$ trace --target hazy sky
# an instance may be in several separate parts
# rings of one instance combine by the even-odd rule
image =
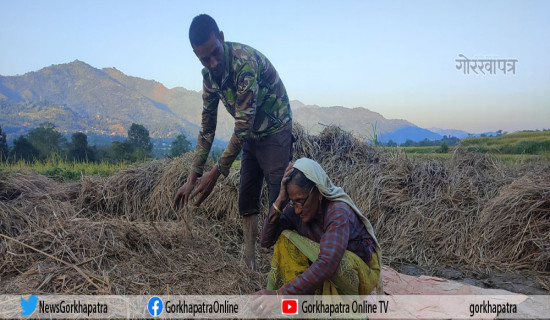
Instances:
[[[550,128],[550,1],[319,1],[161,1],[112,1],[88,0],[55,1],[0,0],[0,75],[15,75],[37,70],[53,64],[67,63],[78,59],[98,68],[115,67],[128,75],[159,81],[169,88],[180,86],[197,91],[201,89],[201,65],[193,53],[188,40],[188,27],[193,17],[201,13],[208,13],[216,19],[227,40],[245,43],[263,52],[274,64],[285,84],[291,99],[322,106],[365,107],[388,118],[406,119],[422,127],[437,127],[478,132],[502,129],[506,131]],[[459,53],[473,58],[517,59],[515,74],[476,75],[471,70],[469,76],[456,68]]]

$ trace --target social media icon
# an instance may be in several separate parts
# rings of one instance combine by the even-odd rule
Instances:
[[[281,304],[281,310],[282,314],[298,314],[298,300],[296,299],[282,299]]]
[[[22,315],[30,315],[35,311],[37,304],[38,300],[38,296],[31,295],[28,300],[29,301],[25,300],[21,295],[21,306],[23,310]]]
[[[155,296],[151,298],[150,299],[148,303],[148,310],[151,315],[155,317],[161,315],[163,311],[163,304],[162,300],[158,297]]]

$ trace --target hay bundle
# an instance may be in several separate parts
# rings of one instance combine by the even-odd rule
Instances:
[[[379,152],[358,140],[349,132],[343,130],[339,127],[335,126],[328,126],[317,136],[309,136],[298,123],[293,123],[293,133],[296,138],[294,158],[307,157],[314,159],[321,164],[325,171],[335,173],[337,177],[339,172],[349,172],[356,165],[379,162],[384,153]]]
[[[439,201],[445,199],[449,186],[448,173],[446,168],[439,162],[433,160],[429,160],[415,165],[413,170],[410,175],[410,181],[408,181],[407,185],[409,192],[414,199],[420,203],[428,203],[432,201]]]
[[[221,176],[210,196],[206,200],[202,206],[207,214],[214,219],[223,220],[238,220],[238,193],[240,177],[240,173],[233,171],[225,178]],[[264,198],[267,199],[264,192]]]
[[[59,184],[53,180],[41,175],[22,173],[17,172],[9,174],[6,172],[0,172],[0,201],[11,201],[16,200],[22,197],[34,196],[38,194],[55,198],[62,197],[64,199],[65,195],[59,191]]]
[[[479,236],[476,237],[476,244],[479,249],[480,259],[484,259],[487,266],[503,267],[512,266],[546,272],[550,272],[550,174],[546,173],[541,175],[528,174],[517,179],[500,190],[499,194],[481,211],[478,227]]]
[[[167,158],[134,165],[107,178],[96,177],[92,178],[83,178],[80,185],[81,188],[77,200],[78,204],[96,211],[108,212],[112,214],[124,216],[132,220],[161,220],[174,219],[176,215],[171,206],[175,192],[185,181],[189,171],[192,158],[192,154],[188,153],[176,159]]]
[[[3,173],[0,177],[0,232],[14,237],[30,227],[35,228],[40,228],[48,224],[48,221],[53,217],[66,214],[74,213],[75,209],[70,202],[71,193],[66,185],[57,182],[44,176],[34,174],[22,173],[17,173],[9,174]]]
[[[458,195],[461,201],[464,205],[476,205],[480,206],[490,198],[494,197],[498,194],[498,190],[503,184],[512,182],[507,179],[507,172],[495,158],[489,155],[485,154],[470,152],[463,148],[457,148],[453,153],[450,162],[449,178],[451,189],[458,191]]]
[[[154,226],[150,223],[130,221],[105,217],[96,221],[83,218],[62,217],[46,228],[20,235],[17,242],[8,240],[0,249],[0,253],[7,258],[0,263],[2,274],[2,292],[16,294],[27,292],[41,292],[71,294],[180,294],[188,293],[203,294],[227,294],[250,293],[261,288],[263,280],[259,273],[248,274],[240,266],[233,244],[223,245],[212,235],[212,227],[202,219],[198,219],[196,234],[190,238],[181,232],[181,224],[177,222],[155,222]]]

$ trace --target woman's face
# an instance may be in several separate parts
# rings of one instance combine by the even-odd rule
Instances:
[[[319,196],[320,196],[319,192],[315,186],[308,190],[305,190],[295,184],[290,183],[287,187],[287,192],[290,200],[290,204],[293,205],[296,214],[300,216],[301,220],[305,223],[312,221],[316,216],[319,210],[320,201]]]

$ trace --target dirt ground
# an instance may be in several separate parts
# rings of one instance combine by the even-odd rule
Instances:
[[[489,271],[486,273],[475,273],[464,271],[462,272],[452,268],[422,268],[416,265],[410,264],[401,264],[395,263],[390,266],[401,273],[414,276],[419,276],[424,275],[429,276],[433,276],[456,281],[484,288],[501,289],[516,293],[531,295],[546,295],[550,294],[550,277],[534,273],[532,274],[522,274],[515,272],[507,272]]]

